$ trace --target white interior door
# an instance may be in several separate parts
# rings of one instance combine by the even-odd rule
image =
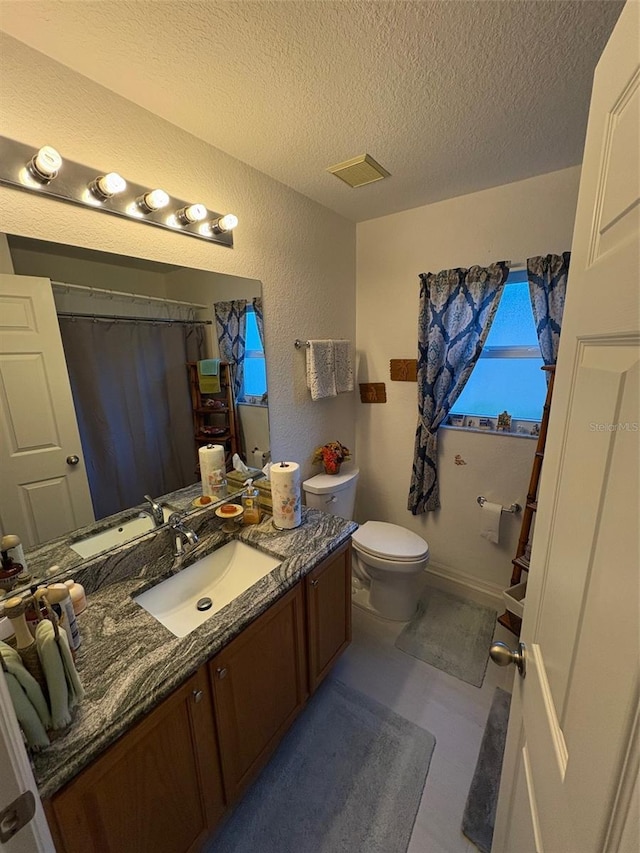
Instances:
[[[50,281],[44,278],[1,274],[0,279],[0,467],[0,523],[3,533],[18,534],[27,548],[94,521],[91,499]]]
[[[54,853],[55,850],[26,752],[23,746],[22,736],[15,715],[4,677],[0,674],[0,813],[5,817],[0,823],[1,828],[6,829],[16,817],[12,806],[18,797],[29,790],[34,795],[35,815],[6,841],[0,841],[0,853]]]
[[[624,853],[640,850],[638,776],[640,741],[638,722],[639,672],[639,452],[640,322],[639,318],[640,220],[640,5],[628,1],[598,65],[592,97],[551,417],[541,483],[522,635],[526,648],[526,677],[516,676],[492,853]]]

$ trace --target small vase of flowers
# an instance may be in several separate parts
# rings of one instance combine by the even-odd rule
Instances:
[[[338,474],[343,461],[348,461],[351,457],[349,449],[337,440],[316,448],[313,458],[313,464],[323,463],[325,473],[332,475]]]

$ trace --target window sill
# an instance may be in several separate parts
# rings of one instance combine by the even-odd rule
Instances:
[[[500,431],[495,429],[481,429],[476,427],[456,426],[448,424],[444,424],[438,429],[443,429],[468,433],[478,433],[486,435],[491,435],[503,437],[510,437],[522,439],[532,439],[537,441],[538,435],[526,433]]]

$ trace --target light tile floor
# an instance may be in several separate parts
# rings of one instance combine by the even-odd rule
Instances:
[[[431,732],[436,737],[436,744],[410,843],[407,853],[477,853],[477,849],[461,832],[462,815],[473,774],[486,721],[496,686],[511,690],[515,668],[501,668],[489,661],[482,688],[473,687],[395,648],[394,643],[405,623],[390,623],[354,606],[353,615],[353,641],[333,670],[335,677],[385,705],[407,719]],[[494,639],[513,644],[514,636],[498,625]]]

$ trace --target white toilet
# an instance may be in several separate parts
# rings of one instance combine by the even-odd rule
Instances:
[[[420,536],[398,525],[376,521],[368,521],[352,534],[352,588],[354,604],[387,619],[395,621],[408,621],[415,613],[420,592],[419,577],[426,567],[429,559],[429,544]],[[352,520],[359,469],[351,468],[338,475],[318,475],[302,482],[307,506]]]

